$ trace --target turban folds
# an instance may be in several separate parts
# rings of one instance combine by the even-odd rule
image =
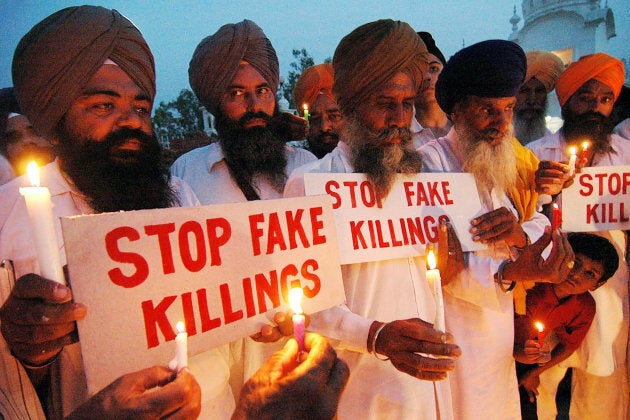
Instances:
[[[306,69],[300,76],[295,85],[293,92],[293,98],[296,106],[301,115],[303,115],[303,104],[310,106],[314,103],[320,93],[328,95],[332,97],[333,73],[333,65],[326,63],[313,66]]]
[[[232,81],[241,62],[245,61],[257,70],[275,93],[278,87],[279,79],[279,65],[276,53],[271,43],[259,26],[251,20],[243,20],[242,22],[224,25],[214,34],[203,39],[196,48],[189,65],[189,80],[191,87],[201,102],[212,114],[216,115],[226,89]]]
[[[23,111],[38,132],[47,137],[53,137],[56,125],[80,94],[87,83],[107,59],[111,59],[153,100],[155,93],[155,67],[152,53],[138,29],[126,18],[117,11],[95,6],[81,6],[63,9],[51,15],[36,25],[22,38],[15,51],[12,66],[12,75],[17,98]]]
[[[558,56],[550,52],[539,50],[534,50],[526,52],[527,64],[527,72],[523,83],[527,83],[530,79],[535,78],[545,86],[547,93],[551,92],[554,89],[556,81],[564,69],[564,64]]]
[[[436,45],[435,41],[432,36],[429,32],[423,32],[416,32],[421,38],[425,44],[429,53],[435,56],[441,61],[442,65],[446,65],[446,60],[443,54]]]
[[[521,47],[511,41],[499,40],[488,40],[474,44],[459,51],[448,61],[441,73],[436,84],[436,100],[445,113],[451,114],[455,104],[469,95],[492,98],[516,96],[525,77],[527,65],[525,54]]]
[[[427,67],[427,49],[423,42],[417,34],[407,23],[390,20],[380,20],[360,26],[342,39],[335,51],[333,59],[334,76],[333,93],[342,113],[348,115],[354,111],[362,103],[366,101],[375,90],[388,81],[398,72],[405,71],[411,76],[417,91]]]
[[[624,67],[621,61],[605,53],[595,53],[597,54],[587,55],[582,57],[567,68],[558,79],[556,83],[556,92],[560,105],[564,106],[571,96],[583,85],[590,80],[594,79],[604,84],[613,90],[615,101],[619,95],[624,82]]]

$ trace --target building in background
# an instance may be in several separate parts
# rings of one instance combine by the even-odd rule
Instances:
[[[521,5],[522,19],[517,12],[516,6],[514,6],[514,13],[510,20],[512,31],[508,39],[517,43],[526,51],[533,50],[546,50],[557,54],[567,65],[585,55],[603,51],[622,60],[626,70],[626,85],[630,85],[629,71],[630,55],[630,1],[626,0],[522,0]],[[560,117],[560,108],[554,91],[550,94],[548,114],[553,117]],[[523,24],[519,30],[519,23]]]

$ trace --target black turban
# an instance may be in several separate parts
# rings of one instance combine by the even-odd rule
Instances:
[[[513,42],[502,40],[487,40],[467,47],[456,53],[447,63],[441,73],[436,84],[436,100],[445,113],[451,114],[455,104],[469,95],[492,98],[516,96],[526,74],[527,66],[526,56],[522,48]]]
[[[421,39],[413,29],[405,22],[389,20],[380,20],[360,26],[342,39],[335,51],[333,59],[334,76],[333,93],[342,113],[349,115],[362,103],[366,101],[375,89],[387,82],[397,73],[403,71],[408,72],[414,83],[414,88],[416,92],[423,79],[427,66],[427,52],[426,47]]]
[[[95,6],[68,7],[51,15],[33,27],[21,40],[14,53],[12,73],[16,95],[22,110],[38,133],[52,139],[57,124],[80,94],[87,83],[107,59],[111,59],[153,100],[155,93],[155,67],[152,53],[138,29],[126,18],[117,11]]]
[[[442,53],[436,45],[435,41],[430,33],[422,31],[417,33],[421,38],[425,44],[429,53],[435,56],[441,61],[442,65],[446,65],[446,59]]]
[[[227,24],[223,26],[214,34],[203,39],[196,48],[189,65],[189,81],[193,91],[208,111],[215,115],[220,105],[223,94],[232,81],[242,61],[247,62],[259,72],[275,93],[278,87],[279,79],[279,65],[276,53],[270,41],[259,26],[251,20],[245,20],[235,24]]]

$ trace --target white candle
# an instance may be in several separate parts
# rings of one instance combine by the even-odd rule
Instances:
[[[570,156],[568,166],[569,164],[569,175],[573,175],[575,172],[575,168],[577,157],[577,151],[576,147],[571,147],[570,150]]]
[[[427,260],[429,268],[426,272],[426,277],[430,288],[431,288],[436,306],[436,313],[434,325],[434,329],[445,332],[444,306],[440,273],[438,269],[436,269],[436,259],[432,248],[427,255]]]
[[[298,344],[298,351],[301,352],[305,350],[304,340],[305,332],[305,317],[301,305],[301,301],[303,294],[302,288],[292,288],[289,293],[289,301],[293,314],[292,318],[294,330],[294,337]]]
[[[188,366],[187,339],[188,335],[185,329],[185,325],[182,321],[178,321],[176,325],[177,334],[176,339],[176,347],[175,356],[168,365],[170,369],[178,372],[182,369]]]
[[[65,284],[65,280],[57,240],[54,217],[52,209],[51,195],[48,188],[40,186],[39,171],[36,163],[33,161],[27,165],[27,171],[31,185],[31,187],[20,187],[19,192],[24,197],[35,244],[35,248],[40,269],[40,273],[42,277]]]

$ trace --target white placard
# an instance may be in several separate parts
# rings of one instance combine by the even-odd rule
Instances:
[[[330,198],[325,196],[261,201],[233,204],[125,212],[63,218],[62,223],[71,285],[75,301],[87,304],[87,318],[78,322],[80,340],[90,393],[98,391],[120,375],[154,365],[167,365],[175,353],[175,324],[181,320],[185,321],[189,339],[188,348],[190,356],[258,331],[267,320],[267,311],[288,309],[288,289],[295,286],[304,288],[303,308],[308,314],[339,304],[345,299],[339,264],[337,245]]]
[[[569,187],[563,190],[562,197],[563,230],[581,232],[617,230],[630,230],[630,165],[620,166],[590,167],[584,168],[576,175],[574,183]]]
[[[374,187],[363,174],[347,173],[306,173],[304,177],[306,195],[327,194],[332,197],[335,220],[339,242],[340,261],[344,264],[383,260],[424,255],[426,244],[437,241],[437,231],[440,219],[447,219],[453,224],[464,251],[472,251],[487,248],[482,244],[473,242],[469,232],[471,219],[483,213],[473,175],[465,173],[425,173],[407,176],[399,175],[388,196],[380,204],[375,198]]]

